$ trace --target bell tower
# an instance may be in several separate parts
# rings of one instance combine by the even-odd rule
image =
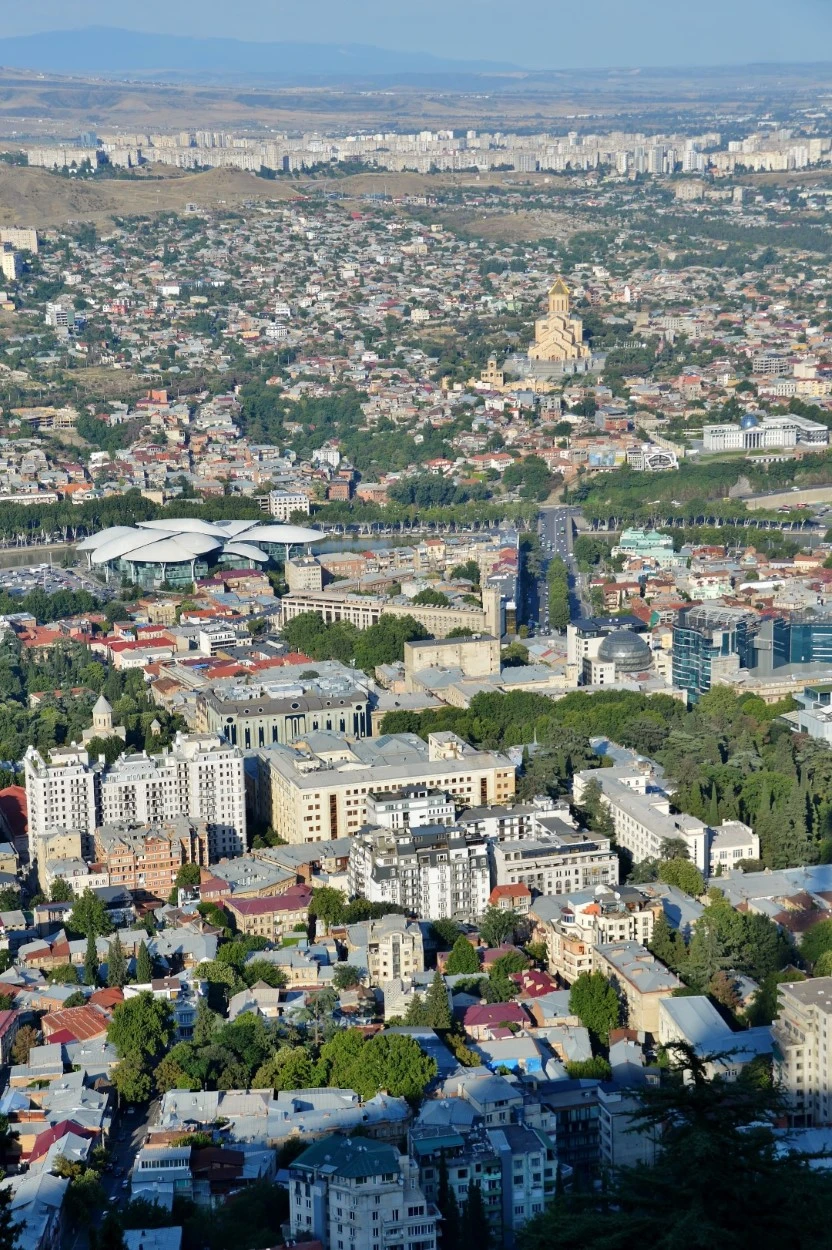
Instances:
[[[570,307],[570,299],[569,290],[562,278],[558,277],[552,286],[549,291],[549,313],[568,315]]]

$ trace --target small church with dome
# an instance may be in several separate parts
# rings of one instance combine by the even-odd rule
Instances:
[[[82,732],[82,741],[84,745],[95,739],[106,739],[112,737],[118,737],[126,741],[126,727],[113,725],[113,709],[106,697],[101,693],[93,708],[93,721],[92,726]]]
[[[571,315],[570,291],[562,277],[558,277],[549,290],[547,315],[535,321],[535,340],[529,349],[528,356],[531,361],[554,362],[579,361],[589,360],[591,355],[589,347],[583,342],[583,326],[581,320]]]

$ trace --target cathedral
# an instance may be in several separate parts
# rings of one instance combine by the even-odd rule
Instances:
[[[569,290],[562,278],[558,277],[550,289],[548,296],[548,314],[535,322],[535,340],[528,350],[529,359],[533,361],[555,362],[588,360],[591,354],[589,349],[583,342],[583,329],[581,320],[570,316],[570,299]]]

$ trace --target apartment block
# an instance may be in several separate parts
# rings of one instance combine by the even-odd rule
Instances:
[[[332,745],[320,755],[305,743],[260,752],[247,765],[252,809],[288,843],[319,841],[354,835],[368,822],[368,796],[397,793],[407,786],[422,786],[448,794],[458,806],[504,804],[515,794],[515,768],[505,755],[477,750],[452,733],[431,734],[427,743],[410,733]]]
[[[630,851],[636,864],[646,859],[660,859],[665,842],[681,840],[685,843],[689,857],[704,873],[708,873],[710,832],[704,822],[684,813],[671,814],[669,797],[661,787],[648,764],[625,764],[619,767],[583,771],[575,774],[573,780],[573,796],[578,806],[582,803],[588,786],[595,783],[600,788],[602,801],[612,816],[617,844]]]
[[[79,747],[55,748],[44,757],[31,745],[25,754],[23,763],[28,812],[29,861],[33,863],[38,859],[44,837],[58,829],[92,834],[99,822],[99,784],[101,765],[90,762],[87,751]]]
[[[327,1250],[436,1250],[438,1213],[418,1186],[418,1170],[406,1155],[399,1155],[395,1147],[363,1138],[334,1135],[310,1146],[291,1163],[289,1188],[291,1234],[296,1240],[319,1240]]]
[[[380,986],[395,979],[408,980],[414,973],[423,972],[425,967],[423,938],[420,925],[394,913],[379,919],[349,926],[347,930],[347,941],[348,951],[356,950],[365,953],[368,973],[368,980],[371,985]]]
[[[494,883],[498,886],[524,884],[534,893],[549,895],[567,894],[584,889],[615,885],[618,880],[618,858],[612,849],[610,839],[573,828],[558,816],[539,816],[534,819],[530,835],[515,839],[507,839],[491,844]]]
[[[657,1037],[659,1032],[659,1003],[661,999],[670,997],[673,991],[682,987],[682,982],[671,972],[645,947],[635,941],[622,941],[595,946],[593,970],[602,972],[616,988],[625,1012],[627,1027]]]
[[[92,834],[98,826],[122,823],[151,825],[185,816],[207,823],[214,855],[239,855],[245,850],[246,828],[242,753],[213,734],[178,734],[172,747],[159,755],[124,754],[111,766],[91,761],[85,749],[53,749],[46,758],[30,746],[24,760],[29,816],[30,855],[36,856],[39,841],[57,828]]]
[[[267,498],[268,504],[268,511],[271,517],[280,522],[288,523],[292,519],[292,514],[301,512],[309,516],[310,510],[310,503],[308,495],[300,491],[286,491],[276,490],[270,492]]]
[[[797,1128],[832,1124],[832,977],[817,977],[801,982],[781,984],[778,988],[779,1011],[772,1027],[773,1038],[779,1059],[779,1074],[781,1085],[789,1100],[792,1124]]]
[[[483,838],[454,827],[427,825],[397,830],[373,830],[357,835],[351,845],[348,875],[350,893],[374,902],[386,902],[406,907],[408,911],[422,918],[456,918],[473,921],[485,912],[490,894],[490,870],[487,844]]]
[[[99,827],[95,832],[95,854],[100,863],[106,866],[111,884],[122,886],[132,892],[140,892],[159,899],[167,899],[180,868],[187,863],[205,865],[220,857],[221,840],[214,837],[205,821],[193,821],[183,816],[151,825],[117,822]]]
[[[558,898],[542,897],[535,902],[531,913],[535,923],[534,938],[546,942],[549,971],[570,985],[583,973],[593,971],[593,953],[595,946],[624,941],[649,945],[659,906],[635,887],[618,884],[615,889],[592,889]]]
[[[368,825],[380,826],[395,832],[428,825],[449,825],[454,823],[455,803],[450,795],[440,790],[433,790],[424,786],[413,785],[404,787],[398,792],[368,794],[366,804]]]

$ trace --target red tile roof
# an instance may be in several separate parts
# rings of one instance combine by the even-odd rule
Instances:
[[[90,1140],[95,1138],[98,1134],[72,1120],[63,1120],[38,1136],[30,1157],[30,1162],[34,1161],[46,1154],[52,1145],[70,1133]]]
[[[28,812],[26,792],[23,786],[13,785],[0,790],[0,812],[4,821],[8,826],[14,838],[23,838],[27,831]]]
[[[308,886],[298,885],[291,888],[282,894],[264,898],[240,899],[228,898],[223,905],[243,916],[251,916],[262,915],[284,911],[299,911],[304,910],[308,907],[312,897],[312,891]]]
[[[108,1021],[104,1013],[88,1005],[53,1011],[44,1016],[41,1023],[45,1039],[50,1041],[52,1032],[66,1030],[72,1034],[74,1040],[87,1040],[101,1036],[107,1032]]]

